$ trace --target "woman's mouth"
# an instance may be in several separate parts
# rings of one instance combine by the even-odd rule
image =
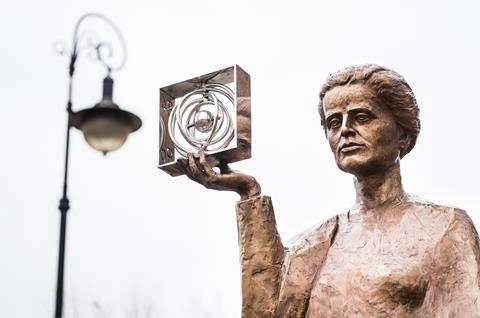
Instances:
[[[344,143],[340,148],[340,152],[343,153],[353,152],[354,151],[365,148],[365,145],[357,143]]]

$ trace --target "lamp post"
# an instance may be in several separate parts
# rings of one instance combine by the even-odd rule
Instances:
[[[68,117],[66,135],[66,145],[63,190],[63,194],[59,204],[59,209],[61,213],[59,251],[56,296],[55,318],[62,318],[64,275],[66,228],[67,224],[67,213],[70,207],[67,194],[70,135],[70,128],[75,127],[82,131],[88,144],[105,155],[109,152],[117,149],[122,146],[129,134],[139,129],[142,123],[139,117],[122,109],[113,102],[113,81],[111,73],[122,68],[126,61],[126,49],[124,40],[118,28],[111,20],[100,14],[90,13],[82,16],[78,21],[75,27],[71,52],[69,52],[70,59],[69,70],[69,78],[67,112]],[[103,96],[100,102],[91,107],[76,112],[72,111],[72,87],[76,61],[78,57],[86,48],[95,53],[95,57],[106,69],[107,75],[103,81]],[[113,48],[108,42],[94,40],[92,31],[80,32],[80,26],[88,19],[93,18],[102,21],[112,29],[120,41],[122,49],[122,59],[117,65],[113,65],[111,61],[113,54]],[[63,47],[57,46],[58,53],[63,54],[67,52]],[[85,46],[80,45],[85,39],[89,40]]]

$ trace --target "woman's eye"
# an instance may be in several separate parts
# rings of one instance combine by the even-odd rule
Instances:
[[[372,117],[367,114],[362,113],[358,114],[357,114],[355,118],[356,118],[357,121],[363,123],[369,121],[371,118]]]
[[[328,128],[331,129],[338,127],[341,125],[341,121],[338,119],[334,119],[336,118],[332,119],[331,119],[328,124]]]

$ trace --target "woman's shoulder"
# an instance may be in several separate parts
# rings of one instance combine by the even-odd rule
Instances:
[[[416,195],[411,194],[407,194],[404,200],[408,203],[414,204],[415,206],[427,208],[445,212],[449,213],[454,212],[457,210],[459,211],[463,211],[462,209],[452,205],[446,205],[435,203],[431,201]]]
[[[463,218],[468,217],[467,212],[460,208],[455,206],[449,205],[438,204],[415,195],[408,194],[405,200],[406,206],[411,210],[417,214],[422,214],[422,216],[426,217],[443,219],[451,223],[454,219],[459,218]]]
[[[414,195],[409,195],[406,202],[417,219],[425,225],[435,227],[442,233],[441,238],[456,232],[466,233],[477,236],[474,224],[466,211],[458,207],[450,205],[437,204]]]

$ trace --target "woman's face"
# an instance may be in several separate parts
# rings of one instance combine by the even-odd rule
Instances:
[[[322,106],[324,111],[327,137],[338,166],[343,171],[359,176],[366,176],[386,170],[399,161],[401,140],[403,135],[403,129],[396,123],[395,119],[389,110],[381,105],[373,93],[365,86],[361,84],[348,85],[335,87],[328,91],[324,97]]]

